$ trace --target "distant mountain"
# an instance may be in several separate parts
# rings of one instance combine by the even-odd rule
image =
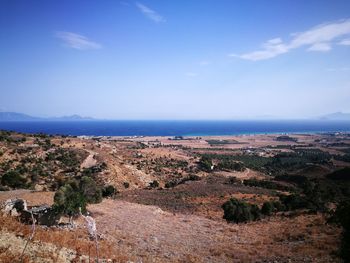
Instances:
[[[336,112],[334,113],[333,113],[326,115],[320,117],[320,119],[325,120],[349,120],[350,122],[350,113]]]
[[[30,116],[25,114],[13,112],[0,112],[0,121],[27,121],[36,120],[40,120],[40,118]]]
[[[93,118],[89,117],[84,117],[77,115],[72,115],[68,116],[58,117],[48,118],[48,120],[54,120],[65,121],[69,121],[86,120],[94,120]]]
[[[83,121],[94,120],[93,118],[89,117],[82,117],[78,115],[65,116],[61,117],[55,117],[45,118],[35,117],[28,115],[20,113],[12,112],[0,112],[0,121]]]

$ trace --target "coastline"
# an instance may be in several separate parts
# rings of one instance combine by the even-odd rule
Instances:
[[[95,137],[102,136],[117,136],[121,137],[130,136],[163,136],[172,137],[176,136],[193,137],[225,136],[283,134],[310,134],[343,132],[350,132],[350,121],[317,121],[313,120],[307,121],[290,120],[288,121],[72,121],[40,122],[36,121],[18,122],[0,122],[0,130],[4,130],[28,133],[41,133],[53,135],[82,136],[91,136]]]

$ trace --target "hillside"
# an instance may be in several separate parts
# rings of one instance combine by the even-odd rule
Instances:
[[[340,246],[342,229],[338,225],[326,223],[336,205],[350,196],[346,170],[341,169],[350,165],[346,158],[350,148],[350,134],[292,135],[293,140],[277,140],[278,135],[231,136],[200,138],[184,138],[177,140],[161,137],[94,137],[47,136],[42,134],[24,134],[1,131],[0,136],[0,202],[4,203],[7,199],[21,198],[27,201],[29,207],[46,204],[54,207],[59,204],[58,191],[62,195],[70,186],[81,185],[76,190],[87,203],[87,210],[96,223],[99,258],[120,262],[340,262],[337,252]],[[47,226],[37,225],[34,237],[23,254],[28,262],[52,262],[66,262],[97,257],[94,240],[89,238],[83,217],[77,213],[74,217],[74,227],[69,222],[69,217],[63,213],[59,225]],[[31,226],[20,218],[12,217],[2,212],[0,218],[0,261],[6,262],[19,257],[31,233]],[[234,205],[244,207],[245,215],[231,214]],[[118,191],[111,195],[106,192],[107,187],[112,187]],[[340,173],[335,171],[341,171],[342,176],[333,177]],[[213,142],[235,142],[217,144]]]
[[[34,117],[26,114],[13,112],[1,112],[0,110],[0,122],[3,121],[84,121],[93,120],[93,118],[89,117],[82,117],[78,115],[65,116],[61,117],[50,117],[46,118],[38,117]]]

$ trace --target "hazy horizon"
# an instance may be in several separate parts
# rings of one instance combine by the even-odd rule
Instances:
[[[313,118],[335,112],[350,112],[350,1],[271,1],[267,2],[259,1],[152,1],[24,1],[16,0],[0,2],[0,110],[42,117],[65,116],[75,114],[101,119],[126,120],[226,120],[259,118],[298,119]]]

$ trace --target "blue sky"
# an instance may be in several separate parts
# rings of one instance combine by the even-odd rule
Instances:
[[[109,119],[235,119],[274,116],[281,118],[307,118],[337,111],[350,112],[350,1],[273,1],[178,0],[102,1],[87,1],[1,0],[0,8],[0,110],[21,112],[38,116],[56,116],[76,114]]]

